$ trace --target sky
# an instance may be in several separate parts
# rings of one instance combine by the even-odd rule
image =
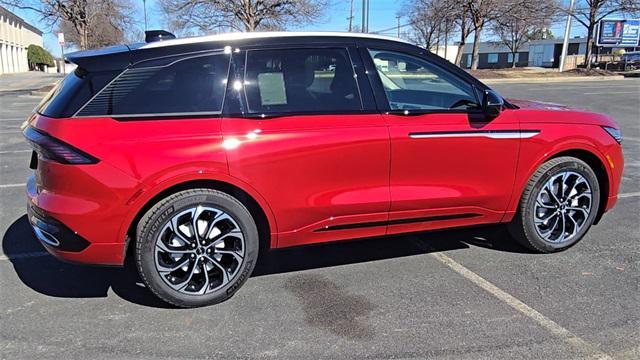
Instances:
[[[370,0],[369,31],[376,31],[391,28],[397,25],[396,15],[401,12],[404,0]],[[333,4],[322,21],[290,30],[309,31],[346,31],[348,27],[349,8],[350,4],[349,0],[334,0]],[[42,22],[38,14],[27,10],[9,9],[44,32],[43,36],[45,46],[55,57],[60,56],[60,47],[57,41],[57,36],[52,29]],[[148,24],[148,29],[162,29],[163,17],[158,7],[157,0],[147,0]],[[361,24],[361,0],[354,0],[354,25]],[[142,8],[144,0],[131,0],[138,5],[140,18],[139,27],[143,31],[144,21]],[[584,27],[574,21],[572,28],[572,36],[584,35]],[[556,37],[563,37],[564,23],[550,28]],[[386,35],[395,36],[397,32],[395,29],[382,33]],[[401,26],[409,21],[406,16],[400,18]],[[454,36],[450,41],[458,41]],[[488,33],[486,39],[483,35],[483,40],[490,38]]]

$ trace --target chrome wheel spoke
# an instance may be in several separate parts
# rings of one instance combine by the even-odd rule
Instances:
[[[546,192],[550,195],[550,197],[556,204],[560,204],[561,203],[557,197],[557,196],[554,191],[553,187],[553,183],[551,181],[547,183],[544,188]]]
[[[541,200],[537,200],[536,204],[540,207],[542,208],[549,209],[556,209],[556,206],[552,205],[548,205],[541,202]]]
[[[172,254],[180,254],[191,253],[194,251],[190,249],[181,249],[171,248],[161,240],[160,240],[156,242],[156,247],[161,250],[167,253]]]
[[[567,210],[571,210],[573,211],[582,213],[585,218],[585,219],[589,216],[589,212],[585,209],[581,207],[567,207]]]
[[[560,234],[556,239],[555,242],[562,242],[565,238],[566,227],[566,223],[564,214],[561,214],[559,217],[561,221],[560,220],[560,225],[561,229]]]
[[[205,263],[201,261],[202,270],[204,277],[204,283],[198,293],[202,295],[206,293],[209,289],[210,285],[210,281],[208,271]]]
[[[553,211],[555,212],[552,212],[548,215],[542,218],[538,218],[538,217],[535,218],[535,222],[539,224],[542,223],[547,224],[550,219],[554,216],[558,214],[558,211]]]
[[[223,243],[227,238],[232,237],[241,238],[239,239],[244,240],[244,238],[242,232],[238,229],[231,231],[214,240],[212,243],[207,246],[207,248],[216,247]]]
[[[190,269],[188,269],[188,275],[186,279],[178,283],[176,283],[168,282],[169,286],[176,290],[183,290],[186,288],[193,277],[195,270],[197,266],[197,262],[195,262],[190,264]]]
[[[229,279],[229,275],[227,269],[215,259],[205,254],[205,258],[208,260],[215,266],[219,269],[222,275],[222,282],[220,286],[223,286],[228,283]]]
[[[234,256],[238,262],[241,262],[243,259],[239,252],[230,250],[216,250],[216,253],[223,254],[228,254]]]
[[[188,258],[183,261],[174,264],[169,266],[165,266],[161,264],[158,264],[158,271],[161,273],[166,273],[171,272],[183,267],[184,266],[189,264],[190,260],[189,258]]]

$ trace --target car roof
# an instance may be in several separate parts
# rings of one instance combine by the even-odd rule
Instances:
[[[340,32],[233,32],[213,35],[182,38],[153,42],[144,44],[136,48],[143,49],[180,45],[195,44],[207,42],[230,42],[242,40],[263,39],[290,38],[297,37],[335,37],[384,40],[406,43],[411,44],[411,43],[403,39],[392,37],[368,33]]]
[[[118,45],[99,49],[80,51],[66,54],[66,59],[84,69],[89,71],[114,70],[120,70],[138,62],[154,58],[209,50],[217,48],[221,49],[227,46],[248,46],[305,44],[324,43],[341,43],[359,39],[364,40],[389,43],[407,46],[412,46],[410,42],[402,39],[374,34],[342,32],[255,32],[243,33],[237,32],[213,35],[173,39],[146,43],[138,43],[126,45]]]

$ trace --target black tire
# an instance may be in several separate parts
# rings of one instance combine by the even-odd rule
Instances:
[[[597,214],[600,203],[600,186],[596,175],[591,167],[582,160],[572,157],[559,157],[549,160],[540,166],[530,179],[522,195],[517,212],[512,222],[508,224],[509,232],[518,243],[531,250],[542,253],[550,253],[564,250],[574,245],[582,239],[593,223]],[[556,175],[566,171],[576,172],[586,179],[591,189],[591,209],[582,226],[572,238],[564,242],[554,243],[546,240],[537,232],[534,218],[537,195],[549,180]]]
[[[186,308],[210,305],[222,302],[230,298],[241,287],[251,274],[258,258],[259,248],[259,236],[255,222],[250,213],[242,203],[233,197],[225,193],[210,189],[199,188],[182,191],[171,195],[160,201],[147,211],[138,224],[136,232],[135,260],[140,276],[149,289],[158,297],[164,301],[175,306]],[[227,284],[210,293],[199,295],[186,294],[170,287],[162,278],[156,267],[155,251],[156,241],[164,227],[176,214],[198,205],[212,206],[223,211],[232,217],[243,233],[245,250],[243,259],[234,275]]]

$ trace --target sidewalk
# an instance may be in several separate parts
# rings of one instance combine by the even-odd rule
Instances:
[[[39,89],[44,86],[53,84],[63,78],[60,74],[52,74],[33,71],[22,73],[4,74],[0,75],[0,93],[4,92],[23,91],[31,91]]]
[[[626,78],[620,74],[616,76],[565,76],[543,77],[515,78],[478,79],[482,82],[488,84],[515,83],[537,83],[546,82],[550,83],[561,82],[578,82],[601,81],[623,80]]]

